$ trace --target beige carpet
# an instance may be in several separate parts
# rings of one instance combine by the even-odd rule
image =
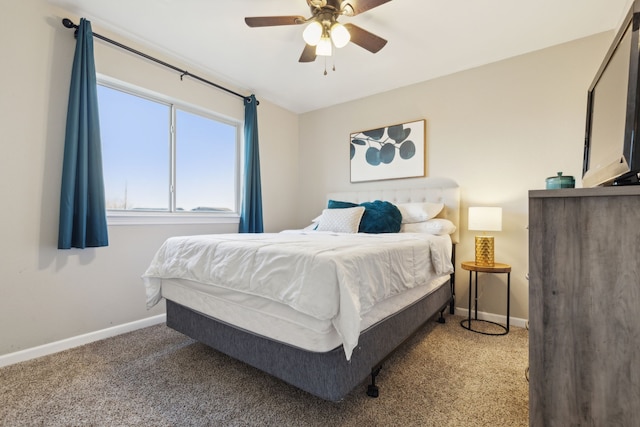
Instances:
[[[366,382],[357,388],[341,403],[332,403],[321,400],[192,340],[162,325],[158,325],[49,356],[0,369],[0,426],[252,426],[256,425],[343,426],[528,426],[528,385],[525,377],[528,355],[527,330],[513,327],[507,336],[487,336],[467,331],[459,325],[460,317],[447,315],[447,324],[429,323],[387,361],[376,382],[380,389],[380,397],[376,399],[365,396]]]

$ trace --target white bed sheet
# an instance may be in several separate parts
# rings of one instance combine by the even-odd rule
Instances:
[[[362,316],[366,315],[375,304],[408,290],[428,284],[436,277],[448,275],[454,271],[451,262],[451,239],[447,236],[408,233],[388,234],[352,234],[326,233],[300,230],[296,232],[278,233],[184,236],[168,239],[158,251],[143,277],[147,290],[147,306],[153,306],[161,299],[162,279],[183,279],[234,290],[243,294],[257,296],[283,305],[320,321],[330,321],[340,337],[348,360],[357,343],[361,328]]]
[[[253,333],[312,352],[326,352],[342,345],[342,339],[330,321],[317,319],[299,312],[283,304],[260,297],[236,292],[223,288],[182,279],[162,279],[162,297],[226,323]],[[361,318],[361,332],[439,288],[447,283],[450,276],[440,276],[423,285],[393,296],[377,304]]]

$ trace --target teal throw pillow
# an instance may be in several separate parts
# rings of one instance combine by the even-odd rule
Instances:
[[[328,209],[336,209],[349,208],[359,206],[366,207],[359,226],[359,232],[376,234],[381,233],[397,233],[401,230],[402,215],[399,209],[393,204],[389,202],[377,200],[372,202],[364,202],[359,205],[351,202],[329,200],[328,205]]]

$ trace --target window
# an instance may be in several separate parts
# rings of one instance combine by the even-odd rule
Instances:
[[[221,118],[210,112],[204,111],[130,87],[125,88],[99,81],[98,95],[106,204],[109,216],[168,217],[195,218],[229,216],[237,217],[238,208],[239,156],[239,124]]]

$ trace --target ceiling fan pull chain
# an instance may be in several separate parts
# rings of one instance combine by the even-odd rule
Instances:
[[[324,58],[324,74],[325,76],[329,73],[327,73],[326,64],[326,55]]]

